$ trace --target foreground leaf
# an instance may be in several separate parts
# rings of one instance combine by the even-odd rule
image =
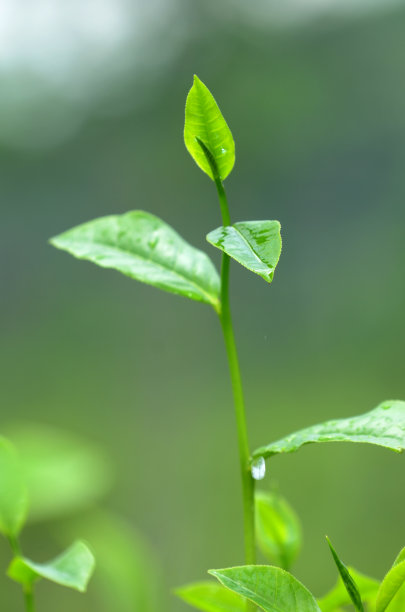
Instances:
[[[245,612],[246,608],[246,603],[244,598],[224,587],[216,583],[206,581],[187,585],[175,591],[176,595],[180,597],[183,601],[204,612]]]
[[[248,269],[260,276],[269,283],[273,280],[274,271],[279,259],[282,246],[280,232],[280,223],[276,221],[249,221],[236,223],[231,226],[219,227],[207,235],[207,241],[227,254]]]
[[[320,612],[320,609],[311,593],[297,580],[289,573],[279,568],[270,566],[251,565],[217,570],[210,570],[209,573],[216,577],[225,587],[253,602],[267,612]]]
[[[289,569],[299,553],[301,546],[301,529],[298,517],[285,499],[279,494],[275,492],[268,493],[261,491],[257,491],[255,497],[255,507],[256,513],[255,520],[257,541],[260,548],[270,561],[275,563],[285,569]]]
[[[9,441],[4,438],[0,438],[0,532],[12,539],[18,535],[25,521],[28,508],[28,493],[24,478],[22,467],[16,451],[14,447]]]
[[[376,606],[376,612],[384,612],[384,611],[404,584],[405,580],[405,570],[404,549],[402,549],[395,561],[393,566],[385,576],[381,584],[377,595]]]
[[[51,244],[57,248],[67,251],[77,258],[91,261],[104,268],[111,268],[137,280],[167,291],[210,304],[219,312],[219,299],[220,281],[217,271],[206,254],[194,248],[185,241],[168,225],[154,215],[141,211],[134,211],[121,215],[102,217],[76,227],[50,240]]]
[[[13,442],[18,451],[29,494],[30,506],[29,521],[46,520],[71,513],[88,506],[105,494],[110,486],[112,477],[110,464],[97,447],[75,435],[52,427],[31,423],[15,425],[7,429],[7,435]]]
[[[253,454],[253,458],[261,456],[266,458],[276,454],[293,452],[306,444],[324,442],[353,442],[375,444],[399,452],[405,449],[405,401],[385,401],[372,411],[359,416],[337,420],[333,420],[301,430],[266,446],[258,448]]]
[[[327,539],[328,543],[334,560],[344,585],[349,596],[354,606],[358,612],[364,612],[364,609],[359,590],[347,567],[340,559],[330,541],[328,537]]]
[[[189,92],[186,102],[184,136],[185,144],[187,149],[199,167],[213,179],[217,178],[207,157],[207,153],[204,149],[208,149],[218,173],[218,177],[223,180],[228,176],[233,167],[235,159],[235,146],[231,132],[221,113],[213,96],[201,80],[195,74],[193,85]]]
[[[323,612],[334,612],[339,608],[351,604],[351,599],[340,576],[337,583],[337,584],[330,592],[318,601],[319,606]],[[376,597],[379,587],[379,582],[376,580],[358,572],[350,566],[348,569],[358,588],[362,601],[371,604],[375,602]]]
[[[72,546],[59,556],[53,560],[45,564],[36,563],[23,557],[16,557],[11,563],[8,569],[8,576],[17,582],[24,584],[29,584],[41,578],[44,578],[60,585],[72,588],[81,592],[85,591],[89,580],[94,570],[95,563],[94,556],[86,545],[82,541],[77,541]]]

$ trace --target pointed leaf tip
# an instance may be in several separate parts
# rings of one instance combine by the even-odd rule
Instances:
[[[362,603],[361,596],[359,590],[348,569],[345,564],[341,561],[334,548],[328,536],[325,536],[336,565],[345,587],[347,591],[354,606],[358,612],[364,612],[364,608]]]

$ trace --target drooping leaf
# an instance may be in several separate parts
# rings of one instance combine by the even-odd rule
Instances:
[[[93,592],[97,599],[97,612],[161,612],[164,607],[161,601],[165,588],[164,582],[158,562],[150,546],[137,531],[130,522],[110,512],[96,510],[80,516],[76,519],[65,523],[60,541],[62,545],[66,542],[66,537],[73,537],[79,534],[90,542],[97,562],[97,569],[92,584]]]
[[[71,229],[49,240],[52,245],[68,252],[77,258],[91,261],[104,268],[111,268],[137,280],[167,291],[210,304],[218,311],[220,281],[217,271],[206,254],[193,247],[180,237],[171,227],[154,215],[143,211],[132,211],[125,214],[99,218]]]
[[[342,580],[343,579],[339,576],[336,586],[328,593],[318,601],[319,606],[323,612],[332,612],[344,606],[351,604],[351,599]],[[379,587],[379,583],[376,579],[370,578],[350,567],[348,569],[359,590],[362,601],[372,605],[375,601]]]
[[[231,132],[213,96],[201,80],[195,74],[193,85],[189,92],[186,102],[184,136],[185,144],[187,149],[199,167],[213,179],[217,178],[210,163],[207,158],[207,152],[203,149],[207,147],[218,172],[218,178],[224,180],[232,170],[235,159],[235,146]]]
[[[237,594],[224,587],[219,584],[212,582],[206,581],[187,585],[175,591],[176,595],[184,601],[199,610],[206,612],[245,612],[246,608],[246,600]]]
[[[284,569],[289,569],[300,551],[302,538],[301,533],[301,529],[298,517],[286,500],[278,492],[273,492],[269,493],[261,491],[257,491],[255,497],[255,515],[256,535],[258,544],[263,553],[268,557],[270,561],[280,566]]]
[[[44,578],[60,585],[84,592],[94,570],[95,564],[94,556],[85,543],[77,541],[63,553],[52,561],[44,564],[36,563],[23,557],[15,557],[8,568],[8,576],[17,582],[24,584],[29,584],[41,578]]]
[[[276,454],[293,452],[306,444],[324,442],[350,442],[367,443],[382,446],[398,452],[405,450],[405,401],[385,401],[372,411],[359,416],[324,422],[299,431],[266,446],[258,448],[253,454],[253,458],[261,456],[266,458]]]
[[[355,608],[359,612],[364,612],[364,608],[359,590],[346,565],[341,561],[328,537],[327,539],[328,543],[334,560],[344,585],[349,596]]]
[[[273,280],[274,271],[279,260],[282,245],[280,231],[280,223],[276,221],[248,221],[236,223],[230,226],[218,228],[207,235],[207,241],[227,254],[248,269],[260,276],[269,283]]]
[[[26,485],[20,460],[14,447],[6,438],[0,438],[0,532],[12,539],[18,535],[26,519],[28,508],[28,491]]]
[[[70,433],[46,426],[31,423],[25,424],[19,423],[7,429],[7,434],[17,448],[28,489],[30,502],[29,520],[46,520],[74,512],[89,505],[106,493],[112,481],[111,466],[101,451],[92,444]]]
[[[376,612],[384,612],[394,597],[401,588],[405,581],[405,560],[397,562],[397,559],[393,566],[385,576],[381,584],[377,595],[376,606]],[[402,550],[400,554],[401,556]]]
[[[210,570],[209,573],[217,578],[225,587],[253,602],[267,612],[321,612],[314,597],[301,583],[285,570],[271,566],[250,565],[217,570]]]

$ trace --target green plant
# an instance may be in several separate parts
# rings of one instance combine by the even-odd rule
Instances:
[[[299,551],[300,529],[296,516],[281,495],[256,492],[257,532],[255,528],[255,481],[264,478],[265,461],[274,455],[295,452],[305,444],[336,441],[371,443],[401,452],[405,447],[405,401],[386,401],[364,415],[322,423],[294,433],[251,452],[247,432],[244,399],[231,315],[229,295],[230,259],[234,260],[271,284],[281,252],[280,223],[275,220],[232,222],[223,183],[234,167],[235,147],[232,135],[212,95],[198,77],[194,77],[194,83],[187,97],[184,136],[186,147],[197,164],[216,185],[223,225],[207,234],[207,241],[222,252],[222,263],[220,276],[207,255],[188,244],[167,224],[149,212],[137,211],[96,219],[65,232],[51,240],[53,246],[106,268],[113,268],[126,275],[164,290],[206,303],[212,307],[220,320],[228,359],[234,400],[243,496],[245,566],[209,571],[221,583],[205,582],[182,588],[177,592],[181,597],[199,609],[213,612],[253,610],[258,606],[270,612],[293,611],[339,610],[339,606],[352,602],[358,609],[362,609],[361,594],[349,572],[332,551],[344,583],[348,590],[331,609],[319,601],[287,571]],[[376,612],[382,612],[388,599],[388,584],[402,584],[402,559],[385,578],[376,597]],[[270,559],[282,567],[256,565],[256,539]],[[340,583],[334,593],[341,590]]]

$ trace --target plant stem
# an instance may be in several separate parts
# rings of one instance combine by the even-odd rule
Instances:
[[[237,428],[243,499],[244,523],[245,555],[246,564],[256,564],[254,512],[254,481],[251,474],[250,465],[250,455],[247,430],[243,392],[238,358],[230,310],[229,291],[229,277],[230,259],[228,255],[223,252],[221,272],[221,310],[220,317],[226,348],[230,372],[233,393]],[[225,191],[220,178],[215,178],[221,209],[223,225],[230,225],[230,215]],[[247,610],[256,610],[254,605],[248,604]]]
[[[35,612],[35,606],[33,593],[32,586],[31,584],[29,584],[24,585],[24,596],[25,602],[26,612]]]

